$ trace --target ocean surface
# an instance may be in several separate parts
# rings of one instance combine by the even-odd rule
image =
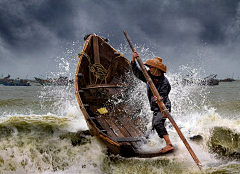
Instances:
[[[97,139],[89,134],[87,125],[79,108],[74,92],[74,85],[66,86],[50,86],[8,87],[0,85],[0,173],[6,174],[13,173],[44,173],[48,174],[57,173],[61,174],[66,173],[76,174],[80,173],[89,174],[156,174],[167,173],[172,174],[201,173],[218,174],[216,173],[227,174],[240,173],[240,82],[221,82],[216,86],[182,85],[174,80],[174,75],[168,74],[167,76],[172,86],[172,90],[170,94],[170,98],[172,102],[172,116],[184,135],[203,166],[201,172],[195,163],[173,127],[168,120],[166,126],[171,140],[176,149],[175,153],[164,156],[152,158],[124,158],[117,156],[108,156],[106,146]],[[145,117],[151,122],[151,114],[145,92],[145,84],[138,85],[138,91],[132,93],[132,97],[143,96],[143,98],[139,97],[143,105],[142,109]],[[164,142],[153,132],[150,137],[151,142],[142,147],[148,149],[155,149],[159,150],[165,146]]]

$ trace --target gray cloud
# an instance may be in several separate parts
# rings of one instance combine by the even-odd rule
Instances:
[[[0,72],[6,74],[10,73],[13,76],[23,76],[31,74],[31,77],[59,71],[59,62],[63,56],[71,65],[71,71],[75,72],[76,56],[81,50],[84,35],[93,32],[108,37],[112,46],[119,49],[120,44],[126,45],[126,40],[122,32],[126,30],[134,43],[141,48],[146,48],[139,50],[144,60],[150,56],[158,56],[162,57],[168,66],[169,71],[177,71],[180,65],[193,64],[193,68],[201,66],[206,69],[206,74],[216,73],[223,78],[233,73],[239,76],[239,52],[238,50],[240,41],[239,34],[240,23],[239,19],[240,15],[239,1],[228,1],[224,0],[212,1],[200,1],[192,0],[184,1],[176,0],[174,1],[162,0],[157,1],[149,0],[136,1],[136,0],[113,1],[105,0],[100,1],[88,0],[79,1],[75,0],[64,0],[60,1],[44,0],[35,1],[1,0],[0,6]],[[126,56],[131,57],[130,49]]]

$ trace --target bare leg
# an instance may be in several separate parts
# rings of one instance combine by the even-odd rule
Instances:
[[[170,140],[168,135],[166,134],[167,135],[163,135],[163,137],[166,143],[166,146],[159,152],[165,153],[169,151],[175,150],[174,149],[174,148]]]
[[[171,143],[171,142],[169,138],[168,134],[164,135],[163,134],[164,141],[165,139],[166,145],[172,144]]]

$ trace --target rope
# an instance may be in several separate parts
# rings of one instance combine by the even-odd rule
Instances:
[[[104,68],[102,64],[98,63],[96,63],[92,65],[90,60],[92,59],[84,52],[80,52],[82,53],[78,54],[78,58],[79,57],[82,55],[86,57],[88,59],[89,63],[89,76],[90,84],[93,84],[91,80],[91,72],[95,75],[96,79],[95,85],[97,81],[97,79],[104,80],[105,80],[105,83],[107,83],[107,75],[108,71]]]
[[[168,109],[165,109],[160,112],[163,114],[163,112],[168,111]]]
[[[96,63],[94,64],[90,67],[90,71],[94,74],[96,78],[96,83],[97,81],[97,79],[103,80],[104,78],[106,84],[107,82],[107,76],[106,76],[108,72],[100,63]]]
[[[88,56],[89,55],[84,52],[80,52],[82,53],[79,53],[77,57],[80,58],[81,55],[85,56],[88,60],[90,63],[90,57]]]

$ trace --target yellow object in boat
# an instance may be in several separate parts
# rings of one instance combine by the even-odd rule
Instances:
[[[107,114],[108,112],[109,111],[105,108],[101,108],[96,110],[101,114]]]

